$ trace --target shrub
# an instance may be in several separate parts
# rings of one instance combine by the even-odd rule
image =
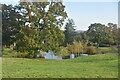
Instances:
[[[57,52],[58,56],[65,57],[63,56],[68,56],[69,54],[68,49],[65,47],[60,47],[59,51]]]
[[[85,53],[90,54],[95,54],[97,50],[95,49],[97,48],[91,47],[87,47]]]
[[[17,53],[14,53],[9,55],[11,57],[17,57],[21,55],[22,54]]]
[[[10,55],[16,53],[16,51],[9,48],[3,48],[2,53],[3,51],[3,55]]]
[[[29,57],[29,53],[25,52],[19,53],[20,52],[12,54],[9,56],[14,57],[25,58]]]
[[[74,41],[73,44],[69,45],[69,43],[67,46],[70,53],[79,54],[79,53],[83,53],[83,44],[80,42]]]
[[[27,52],[22,52],[21,55],[21,57],[25,58],[29,57],[29,53]]]
[[[69,52],[70,53],[74,53],[74,47],[75,49],[74,45],[67,44],[67,48]]]

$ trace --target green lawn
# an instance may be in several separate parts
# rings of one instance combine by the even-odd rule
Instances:
[[[113,53],[108,53],[106,54],[100,54],[87,56],[83,56],[72,59],[57,60],[47,59],[35,59],[17,58],[3,58],[3,63],[2,67],[3,73],[3,78],[117,78],[118,76],[118,59],[117,54]]]

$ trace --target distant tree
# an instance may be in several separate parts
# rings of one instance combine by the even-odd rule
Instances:
[[[113,43],[113,35],[109,28],[108,27],[104,25],[99,23],[94,23],[96,24],[92,24],[90,25],[88,30],[87,31],[87,36],[89,36],[89,40],[92,42],[97,43],[101,45],[102,44],[109,44]]]
[[[83,39],[83,38],[82,34],[78,33],[76,33],[74,37],[74,40],[78,41],[82,41]]]
[[[108,27],[111,32],[112,32],[113,38],[112,36],[113,40],[113,43],[111,44],[117,44],[118,42],[118,35],[119,37],[118,32],[117,24],[109,23],[108,22]]]
[[[65,45],[70,44],[74,41],[74,36],[75,28],[75,24],[73,20],[74,19],[68,19],[68,21],[65,26],[65,32],[64,30],[65,38]]]
[[[74,36],[74,40],[78,42],[80,41],[84,42],[85,41],[86,43],[87,39],[85,32],[86,31],[78,33],[76,32]]]

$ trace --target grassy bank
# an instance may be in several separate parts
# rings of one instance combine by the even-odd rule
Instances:
[[[2,64],[3,70],[3,78],[36,78],[114,78],[118,77],[118,59],[116,54],[114,53],[109,53],[105,54],[100,54],[88,56],[83,56],[72,59],[60,60],[41,59],[35,59],[17,58],[3,58],[3,66]]]

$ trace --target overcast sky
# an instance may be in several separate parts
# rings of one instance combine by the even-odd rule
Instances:
[[[87,30],[89,25],[92,23],[99,23],[106,24],[110,22],[117,24],[118,22],[118,0],[89,0],[89,3],[88,0],[84,0],[84,3],[83,0],[73,0],[75,1],[71,0],[67,0],[69,1],[64,1],[64,5],[66,6],[65,9],[68,15],[68,17],[73,19],[76,25],[78,30]],[[0,0],[0,3],[13,4],[17,4],[19,0]]]

